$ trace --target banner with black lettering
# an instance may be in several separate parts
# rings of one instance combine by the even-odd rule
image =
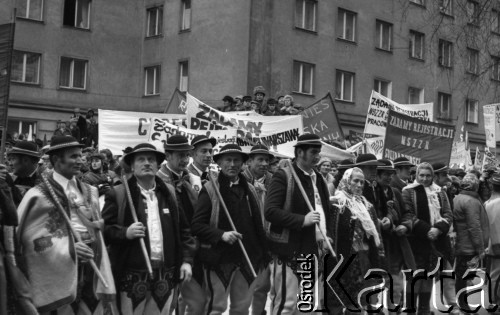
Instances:
[[[497,166],[497,162],[496,157],[494,153],[490,151],[488,147],[485,147],[485,151],[484,151],[482,167],[481,171],[485,172],[484,171],[490,168],[496,168]]]
[[[407,158],[414,164],[418,164],[422,162],[428,162],[430,163],[441,162],[449,165],[451,151],[453,142],[455,135],[455,126],[451,126],[443,124],[426,121],[389,110],[386,134],[384,148],[384,158],[392,160],[402,156]]]
[[[468,166],[468,162],[470,159],[470,154],[468,150],[466,150],[466,143],[464,142],[460,142],[454,141],[453,144],[449,164],[450,168],[465,168]],[[469,155],[469,157],[466,156]]]
[[[499,128],[497,126],[497,105],[484,105],[483,108],[484,126],[485,130],[486,142],[486,147],[492,148],[496,148],[496,139],[500,139],[496,135]]]
[[[188,93],[186,93],[186,102],[187,128],[195,130],[219,130],[236,129],[237,137],[237,144],[241,146],[244,151],[249,152],[252,146],[258,143],[262,143],[268,147],[272,153],[279,154],[290,157],[294,156],[294,146],[299,135],[303,133],[303,129],[302,116],[298,115],[286,116],[253,116],[239,115],[233,112],[222,112],[215,109],[197,99]]]
[[[422,119],[422,120],[433,121],[433,103],[417,104],[405,104],[407,105],[400,104],[382,95],[375,91],[372,91],[368,108],[367,116],[364,133],[367,134],[373,134],[381,136],[385,136],[389,109],[393,110],[411,117]]]
[[[103,110],[99,109],[98,113],[99,135],[99,148],[106,148],[111,150],[114,155],[123,155],[122,150],[128,147],[133,147],[139,143],[148,142],[150,139],[150,129],[152,119],[158,119],[167,122],[171,124],[185,127],[186,123],[186,115],[170,114],[122,111]]]
[[[345,146],[345,139],[335,107],[333,99],[329,92],[326,96],[308,107],[299,113],[303,117],[304,133],[310,133],[318,135],[324,141],[340,144],[341,146]]]

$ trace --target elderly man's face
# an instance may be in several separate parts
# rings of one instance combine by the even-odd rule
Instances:
[[[132,170],[135,176],[140,179],[147,178],[154,178],[154,177],[158,170],[158,165],[155,153],[149,152],[141,152],[143,153],[138,153],[133,157]]]
[[[241,154],[237,153],[229,153],[225,154],[218,158],[217,162],[219,165],[223,174],[232,180],[235,180],[240,172],[243,164],[243,158]]]

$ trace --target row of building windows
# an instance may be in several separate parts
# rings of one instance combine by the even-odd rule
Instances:
[[[13,82],[40,85],[41,60],[41,54],[21,51],[14,51],[11,70],[11,79]],[[87,90],[88,60],[79,59],[67,57],[61,57],[60,62],[59,87],[64,89]],[[144,68],[144,95],[158,95],[161,75],[161,66],[153,66]],[[188,61],[183,61],[179,63],[179,73],[178,86],[181,91],[187,91],[188,87],[188,72],[189,68]]]
[[[91,0],[64,0],[63,25],[83,29],[90,29],[90,24]],[[38,21],[43,21],[44,17],[44,0],[17,0],[17,7],[16,15],[20,18]],[[146,37],[158,36],[162,35],[163,19],[163,6],[149,8],[146,10],[147,18]],[[191,0],[181,0],[181,7],[180,30],[185,31],[191,29]]]

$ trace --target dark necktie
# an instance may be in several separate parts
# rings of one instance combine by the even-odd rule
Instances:
[[[202,172],[201,179],[202,180],[209,180],[208,172],[204,171],[206,172]]]

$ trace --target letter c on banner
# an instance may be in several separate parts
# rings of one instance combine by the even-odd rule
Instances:
[[[143,123],[147,123],[148,121],[148,119],[144,118],[139,118],[139,122],[138,133],[140,135],[145,135],[147,134],[147,130],[146,129],[142,130],[141,130],[143,126]]]

